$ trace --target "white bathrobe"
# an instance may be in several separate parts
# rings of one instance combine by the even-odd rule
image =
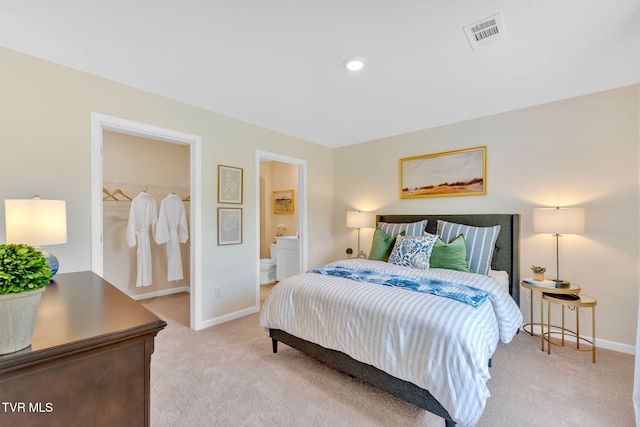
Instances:
[[[129,216],[126,233],[126,240],[129,247],[135,247],[137,242],[137,274],[136,287],[152,285],[152,260],[150,246],[149,228],[155,237],[156,232],[157,212],[156,202],[148,193],[142,192],[132,201]]]
[[[185,209],[183,203],[179,197],[174,194],[169,194],[161,203],[157,227],[155,237],[157,243],[162,244],[167,243],[167,279],[171,281],[183,279],[183,274],[180,243],[186,243],[188,239],[188,232]]]

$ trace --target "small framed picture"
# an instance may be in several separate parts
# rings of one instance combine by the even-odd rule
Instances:
[[[228,208],[218,207],[218,245],[225,245],[242,244],[242,208]]]
[[[272,210],[273,214],[294,214],[294,190],[287,190],[273,191]]]
[[[218,165],[218,203],[243,204],[243,169],[240,168],[222,165]]]

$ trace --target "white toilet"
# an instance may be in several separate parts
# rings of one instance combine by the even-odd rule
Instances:
[[[260,259],[260,284],[265,285],[270,284],[276,281],[277,244],[273,243],[274,244],[270,244],[270,254],[271,258],[264,259]]]

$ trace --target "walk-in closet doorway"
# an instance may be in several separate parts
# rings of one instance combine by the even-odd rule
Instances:
[[[199,329],[202,322],[200,311],[201,280],[199,231],[201,226],[200,203],[200,166],[201,137],[92,112],[92,270],[135,299],[159,296],[185,291],[190,291],[189,320],[191,329]],[[167,266],[166,245],[156,245],[151,236],[153,282],[150,286],[136,287],[137,267],[136,248],[130,249],[124,240],[131,201],[143,191],[154,198],[159,212],[163,198],[170,195],[179,197],[188,215],[189,238],[186,244],[181,245],[183,273],[183,280],[167,280]],[[140,163],[140,167],[135,167],[136,162]]]

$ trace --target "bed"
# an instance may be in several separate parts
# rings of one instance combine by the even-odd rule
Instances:
[[[426,220],[426,233],[436,234],[439,221],[485,229],[500,226],[490,260],[490,272],[503,272],[503,283],[487,274],[478,274],[437,268],[422,270],[382,261],[344,260],[329,264],[323,268],[291,277],[277,284],[264,303],[260,318],[261,327],[269,330],[274,354],[279,341],[351,375],[443,418],[446,425],[474,425],[480,417],[489,394],[486,383],[489,378],[490,361],[499,341],[509,342],[522,324],[522,316],[518,308],[519,294],[519,214],[481,214],[477,215],[378,215],[377,224],[406,224]],[[352,277],[336,277],[336,272],[366,271],[386,278],[409,277],[413,282],[440,281],[457,286],[469,285],[476,294],[486,294],[486,300],[478,306],[431,294],[366,283],[369,278],[357,280]]]

